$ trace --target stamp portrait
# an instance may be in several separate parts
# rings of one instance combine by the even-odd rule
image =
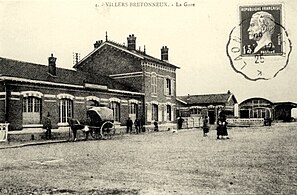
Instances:
[[[243,55],[259,54],[264,55],[282,55],[282,40],[281,36],[282,16],[282,5],[280,4],[278,5],[252,6],[240,6],[239,10],[241,25],[242,54]]]

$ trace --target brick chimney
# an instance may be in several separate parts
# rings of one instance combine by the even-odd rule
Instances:
[[[48,62],[49,62],[48,66],[48,70],[49,74],[50,74],[54,76],[56,76],[56,59],[58,58],[53,57],[53,55],[52,53],[50,57],[48,57]]]
[[[164,61],[168,61],[168,50],[169,50],[167,46],[163,46],[161,49],[161,60]]]
[[[94,49],[98,48],[103,42],[102,40],[98,40],[100,41],[96,41],[94,44]]]
[[[136,48],[136,36],[135,38],[134,34],[130,35],[127,37],[127,45],[129,50],[135,50]]]

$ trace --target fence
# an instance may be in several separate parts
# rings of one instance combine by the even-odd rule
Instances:
[[[226,120],[228,124],[228,126],[243,127],[255,127],[264,126],[264,118],[249,118],[245,119],[241,118],[229,118]]]
[[[203,121],[201,117],[183,117],[184,121],[182,127],[183,128],[190,128],[201,127],[203,122]]]
[[[8,129],[9,123],[0,123],[0,142],[7,141],[8,131]]]

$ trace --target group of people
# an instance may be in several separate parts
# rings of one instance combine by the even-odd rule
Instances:
[[[227,124],[226,117],[224,114],[220,114],[220,115],[217,122],[217,129],[216,127],[217,133],[217,139],[229,139],[227,128]],[[209,117],[206,115],[203,119],[203,125],[202,127],[203,131],[203,135],[204,137],[208,136],[209,130],[210,129],[209,122]]]
[[[217,139],[229,139],[227,128],[227,124],[226,117],[224,114],[220,114],[220,115],[217,122]],[[130,119],[130,116],[126,122],[127,131],[126,129],[127,134],[128,133],[132,133],[133,129],[133,123],[135,128],[135,133],[137,134],[143,131],[142,121],[136,118],[134,122]],[[52,127],[51,120],[50,112],[49,114],[48,112],[47,117],[44,118],[43,123],[43,128],[46,130],[45,135],[46,139],[50,139],[52,138],[51,131]],[[202,128],[203,130],[203,135],[204,137],[208,136],[209,131],[210,127],[209,122],[209,118],[206,114],[203,119],[203,124]],[[182,128],[183,119],[180,116],[177,122],[178,122],[178,129]],[[158,131],[158,123],[154,121],[154,131]],[[76,136],[77,128],[73,130],[74,139],[76,140]],[[77,121],[69,121],[69,123],[74,123]],[[78,127],[81,128],[83,127]]]
[[[133,123],[135,128],[135,133],[138,134],[141,132],[143,127],[142,126],[141,120],[140,120],[136,118],[134,122],[133,122],[131,118],[129,117],[126,122],[126,128],[127,126],[126,133],[132,133],[133,129]]]

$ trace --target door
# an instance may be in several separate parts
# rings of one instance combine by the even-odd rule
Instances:
[[[209,120],[209,124],[215,124],[215,114],[214,110],[209,110],[208,112]]]

